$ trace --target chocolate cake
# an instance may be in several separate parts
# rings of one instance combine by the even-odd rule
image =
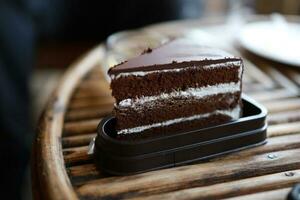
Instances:
[[[179,132],[216,125],[233,120],[238,119],[241,114],[241,93],[243,65],[241,58],[235,57],[223,51],[203,46],[192,40],[181,38],[169,42],[153,50],[148,49],[139,56],[117,65],[111,68],[108,73],[111,78],[111,84],[112,94],[116,101],[114,112],[116,119],[116,130],[119,137],[130,136],[152,136],[166,134],[173,134]]]

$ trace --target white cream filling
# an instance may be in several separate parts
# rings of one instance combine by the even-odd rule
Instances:
[[[168,126],[174,124],[182,122],[190,121],[203,118],[206,118],[216,114],[220,114],[225,115],[230,117],[234,120],[238,119],[240,116],[241,109],[239,105],[238,104],[235,108],[228,110],[217,110],[213,112],[209,113],[202,114],[198,115],[192,115],[194,116],[180,118],[169,120],[162,122],[137,127],[126,129],[121,130],[116,133],[119,134],[128,134],[140,132],[149,129],[164,126]]]
[[[154,73],[174,72],[180,72],[184,70],[187,70],[199,68],[198,66],[191,66],[189,67],[173,69],[156,70],[150,71],[143,71],[127,72],[119,73],[119,74],[115,76],[116,75],[110,75],[111,79],[117,79],[121,77],[134,76],[143,76]],[[216,64],[204,65],[203,68],[206,69],[214,68],[219,67],[225,67],[229,65],[235,65],[239,66],[241,65],[241,61],[234,61],[230,62]]]
[[[210,85],[205,87],[195,88],[188,88],[187,90],[183,91],[176,91],[169,93],[161,93],[160,95],[154,96],[144,96],[139,98],[133,99],[125,99],[119,102],[117,106],[121,108],[124,107],[130,107],[134,108],[140,106],[138,105],[143,105],[150,102],[159,100],[163,100],[171,98],[194,98],[198,99],[213,95],[219,94],[232,93],[240,91],[240,81],[238,82],[223,83],[215,85]]]

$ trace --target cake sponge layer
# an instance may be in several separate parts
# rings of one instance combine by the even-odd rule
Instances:
[[[157,95],[161,93],[169,93],[175,90],[180,91],[189,88],[205,87],[205,86],[218,84],[223,83],[238,82],[240,79],[242,69],[241,68],[241,62],[235,62],[235,64],[231,63],[227,63],[218,65],[204,67],[197,66],[187,67],[179,70],[155,71],[144,73],[143,75],[139,74],[131,73],[125,75],[127,76],[121,76],[112,80],[111,83],[112,94],[115,98],[117,103],[124,99],[133,98],[137,98],[143,96],[152,96]]]
[[[195,119],[194,119],[183,121],[179,123],[173,123],[169,125],[165,126],[161,123],[162,124],[154,124],[157,125],[147,129],[141,131],[141,129],[136,132],[134,132],[130,134],[126,133],[122,133],[117,135],[117,138],[122,139],[140,139],[151,138],[160,137],[164,135],[170,135],[182,132],[183,129],[185,131],[183,132],[194,130],[203,127],[208,127],[222,124],[231,121],[229,120],[234,120],[238,119],[238,115],[234,118],[228,115],[229,114],[224,114],[215,112],[210,114],[203,117],[198,118],[195,115]],[[240,114],[240,110],[236,110],[233,111]]]
[[[199,99],[195,97],[191,98],[172,98],[157,100],[153,102],[149,102],[145,104],[131,107],[116,107],[114,112],[117,117],[118,115],[117,124],[117,131],[121,132],[125,129],[132,128],[145,125],[149,125],[178,118],[182,118],[202,114],[214,112],[216,110],[221,110],[232,109],[240,104],[240,92],[236,92],[232,94],[228,93],[208,96],[204,98]]]

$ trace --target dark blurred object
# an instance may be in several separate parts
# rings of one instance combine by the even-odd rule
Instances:
[[[18,3],[13,4],[11,0],[10,4],[1,0],[0,5],[0,92],[1,96],[0,101],[0,152],[1,168],[0,166],[1,197],[9,199],[21,199],[20,191],[22,186],[26,167],[28,163],[30,146],[32,134],[30,127],[30,118],[29,113],[30,107],[29,100],[28,83],[34,59],[34,53],[35,33],[33,24],[31,20]]]
[[[108,1],[103,1],[91,0],[87,2],[78,0],[56,0],[49,5],[43,7],[39,6],[39,1],[31,1],[35,2],[32,6],[36,12],[35,18],[43,22],[38,24],[40,31],[40,43],[38,47],[38,55],[37,66],[41,66],[63,68],[67,67],[74,59],[78,58],[81,54],[107,38],[111,34],[118,31],[129,29],[134,29],[149,24],[163,21],[186,18],[197,18],[203,14],[202,0],[162,0],[146,1],[130,0],[124,1],[120,0]],[[50,14],[54,12],[56,16]]]
[[[192,18],[199,17],[201,13],[201,0],[160,0],[146,1],[130,0],[124,1],[120,0],[108,1],[103,1],[91,0],[87,2],[79,0],[68,0],[62,1],[58,0],[54,0],[43,6],[38,6],[42,3],[39,1],[32,1],[32,6],[36,12],[36,19],[38,20],[42,38],[47,39],[66,40],[95,40],[102,41],[109,35],[114,32],[127,29],[137,28],[149,24],[157,22],[189,17]]]
[[[300,13],[300,1],[298,0],[275,0],[277,1],[271,0],[256,0],[256,12],[260,14],[270,14],[276,12],[283,14],[290,15],[299,15]]]
[[[298,185],[295,185],[291,191],[288,195],[288,196],[287,200],[300,200],[300,184],[296,184]]]

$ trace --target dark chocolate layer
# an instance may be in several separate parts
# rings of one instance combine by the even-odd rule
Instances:
[[[115,80],[112,80],[111,84],[112,94],[115,98],[117,103],[124,99],[133,98],[144,96],[153,96],[157,95],[161,93],[169,93],[175,90],[185,90],[188,88],[194,88],[203,87],[209,85],[215,85],[221,83],[238,82],[240,78],[239,75],[239,71],[241,66],[232,66],[217,68],[211,68],[207,69],[201,68],[194,69],[184,70],[179,73],[170,72],[156,73],[152,73],[142,77],[136,76],[132,76],[122,77]]]
[[[122,134],[118,135],[117,136],[118,139],[127,140],[138,140],[142,139],[160,137],[164,135],[170,135],[182,132],[184,132],[200,128],[203,128],[218,125],[228,122],[232,120],[229,116],[218,114],[214,115],[213,115],[206,118],[189,121],[179,123],[164,127],[159,127],[146,130],[141,133],[126,134]]]
[[[145,104],[145,106],[141,106],[138,110],[128,107],[124,108],[114,108],[115,115],[117,119],[117,125],[116,130],[118,131],[123,129],[132,128],[140,126],[152,124],[174,119],[184,117],[189,117],[195,115],[209,113],[213,112],[216,110],[226,110],[231,109],[237,106],[241,101],[240,96],[240,92],[237,92],[233,94],[228,93],[224,94],[213,95],[202,99],[188,98],[165,99],[165,100],[156,101],[154,106],[149,106],[149,104]]]
[[[241,59],[233,56],[224,51],[204,46],[203,46],[195,41],[189,39],[181,38],[169,42],[151,51],[147,51],[141,55],[115,66],[108,71],[109,75],[116,75],[123,72],[145,71],[149,71],[165,69],[184,68],[188,64],[200,66],[211,64],[222,63],[230,61],[241,61]]]

